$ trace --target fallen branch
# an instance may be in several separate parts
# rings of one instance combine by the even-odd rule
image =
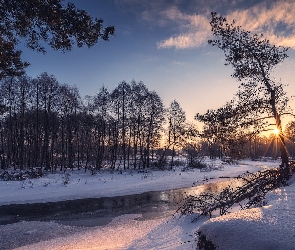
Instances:
[[[202,215],[211,217],[213,211],[219,210],[220,215],[225,215],[234,204],[240,204],[242,209],[253,207],[261,204],[267,192],[281,186],[286,184],[284,169],[276,168],[253,173],[246,173],[237,177],[234,181],[239,181],[241,184],[236,188],[229,186],[224,189],[219,193],[209,193],[203,192],[196,196],[192,195],[185,198],[177,211],[184,215],[194,213],[199,214],[192,220],[195,221]],[[294,173],[295,166],[295,162],[290,162],[290,167]],[[247,201],[243,206],[239,203]]]

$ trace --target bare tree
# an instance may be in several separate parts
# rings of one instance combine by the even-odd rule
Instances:
[[[94,97],[93,107],[93,111],[95,119],[95,127],[94,132],[95,130],[96,153],[95,152],[96,158],[96,168],[101,168],[103,162],[106,158],[107,150],[106,151],[107,141],[107,137],[108,123],[110,118],[109,115],[111,107],[111,103],[110,94],[108,90],[104,87],[102,87],[98,93]]]
[[[124,170],[125,169],[126,169],[127,158],[127,153],[126,149],[127,143],[127,135],[126,135],[128,124],[128,105],[131,101],[131,85],[124,81],[122,81],[114,90],[111,94],[113,104],[114,112],[116,118],[118,123],[117,122],[118,127],[117,128],[119,132],[119,136],[116,145],[120,146],[121,150],[121,154],[120,157],[122,157]]]
[[[175,100],[170,103],[170,105],[168,109],[168,145],[172,147],[172,157],[170,165],[173,166],[173,163],[175,155],[175,148],[180,147],[183,140],[183,137],[185,133],[186,117],[185,113],[180,106],[180,104]]]

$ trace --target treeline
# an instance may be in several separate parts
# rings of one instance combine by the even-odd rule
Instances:
[[[74,166],[99,169],[106,163],[114,169],[118,163],[125,168],[150,167],[150,156],[159,145],[165,117],[165,109],[161,98],[153,91],[149,91],[143,83],[132,81],[131,83],[121,82],[111,93],[103,86],[96,95],[82,99],[77,88],[69,85],[59,83],[53,76],[44,73],[35,79],[25,76],[18,78],[8,78],[1,81],[0,89],[1,95],[1,132],[0,136],[1,168],[5,169],[11,166],[22,169],[36,167],[40,167],[50,170],[70,168]]]
[[[177,101],[173,100],[168,108],[164,107],[163,101],[155,91],[151,91],[141,82],[132,81],[128,83],[123,80],[112,92],[103,86],[94,96],[81,97],[77,88],[69,85],[59,83],[54,76],[43,73],[34,79],[27,76],[3,79],[0,83],[0,155],[1,169],[6,169],[12,167],[16,169],[26,169],[38,167],[52,171],[75,167],[96,170],[106,166],[111,168],[130,169],[137,169],[148,168],[152,166],[160,168],[171,167],[177,163],[175,157],[179,155],[185,156],[187,165],[200,168],[202,159],[206,156],[213,158],[220,157],[242,158],[246,157],[257,158],[264,156],[277,157],[279,154],[276,145],[277,138],[255,135],[255,137],[232,140],[228,143],[221,143],[213,137],[202,137],[194,124],[186,121],[185,113]],[[290,123],[288,131],[289,136],[295,142],[295,123]],[[291,156],[295,156],[293,143],[289,143],[289,150]]]
[[[231,140],[230,143],[222,144],[219,142],[213,142],[210,140],[203,138],[200,142],[201,145],[200,148],[203,154],[211,158],[221,158],[240,159],[249,158],[254,160],[256,159],[260,159],[264,157],[276,159],[280,157],[280,152],[278,144],[278,138],[275,134],[271,134],[268,136],[259,134],[261,135],[255,135],[251,137],[244,137],[243,140],[239,139]],[[285,130],[286,136],[286,145],[289,155],[293,159],[295,159],[295,133],[288,134],[288,125]],[[293,124],[293,129],[295,128],[295,124]]]

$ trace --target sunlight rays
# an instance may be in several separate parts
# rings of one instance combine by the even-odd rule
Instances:
[[[280,157],[280,153],[279,151],[280,149],[279,144],[282,143],[282,139],[283,139],[285,143],[289,143],[293,144],[295,143],[287,138],[289,137],[284,136],[284,134],[280,132],[281,131],[277,128],[274,128],[269,136],[270,139],[268,144],[264,152],[264,155],[266,155],[269,150],[271,150],[273,155],[276,157],[274,158],[278,158]],[[288,151],[287,149],[288,156],[289,155],[290,155]]]
[[[267,151],[271,149],[274,156],[275,155],[276,155],[275,159],[276,158],[280,157],[280,154],[279,149],[280,151],[279,145],[282,141],[283,138],[285,144],[295,144],[294,142],[287,137],[282,133],[280,133],[280,130],[276,128],[275,128],[270,136],[274,137],[270,140],[264,153],[265,156],[267,152]],[[290,157],[290,152],[288,152],[288,148],[286,148],[288,154]]]

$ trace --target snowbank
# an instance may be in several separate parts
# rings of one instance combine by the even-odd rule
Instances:
[[[290,185],[273,191],[268,193],[266,197],[266,206],[244,210],[219,217],[211,219],[203,224],[198,231],[207,238],[206,240],[211,241],[218,250],[252,250],[267,250],[295,250],[295,244],[295,178],[293,177],[290,181]]]

